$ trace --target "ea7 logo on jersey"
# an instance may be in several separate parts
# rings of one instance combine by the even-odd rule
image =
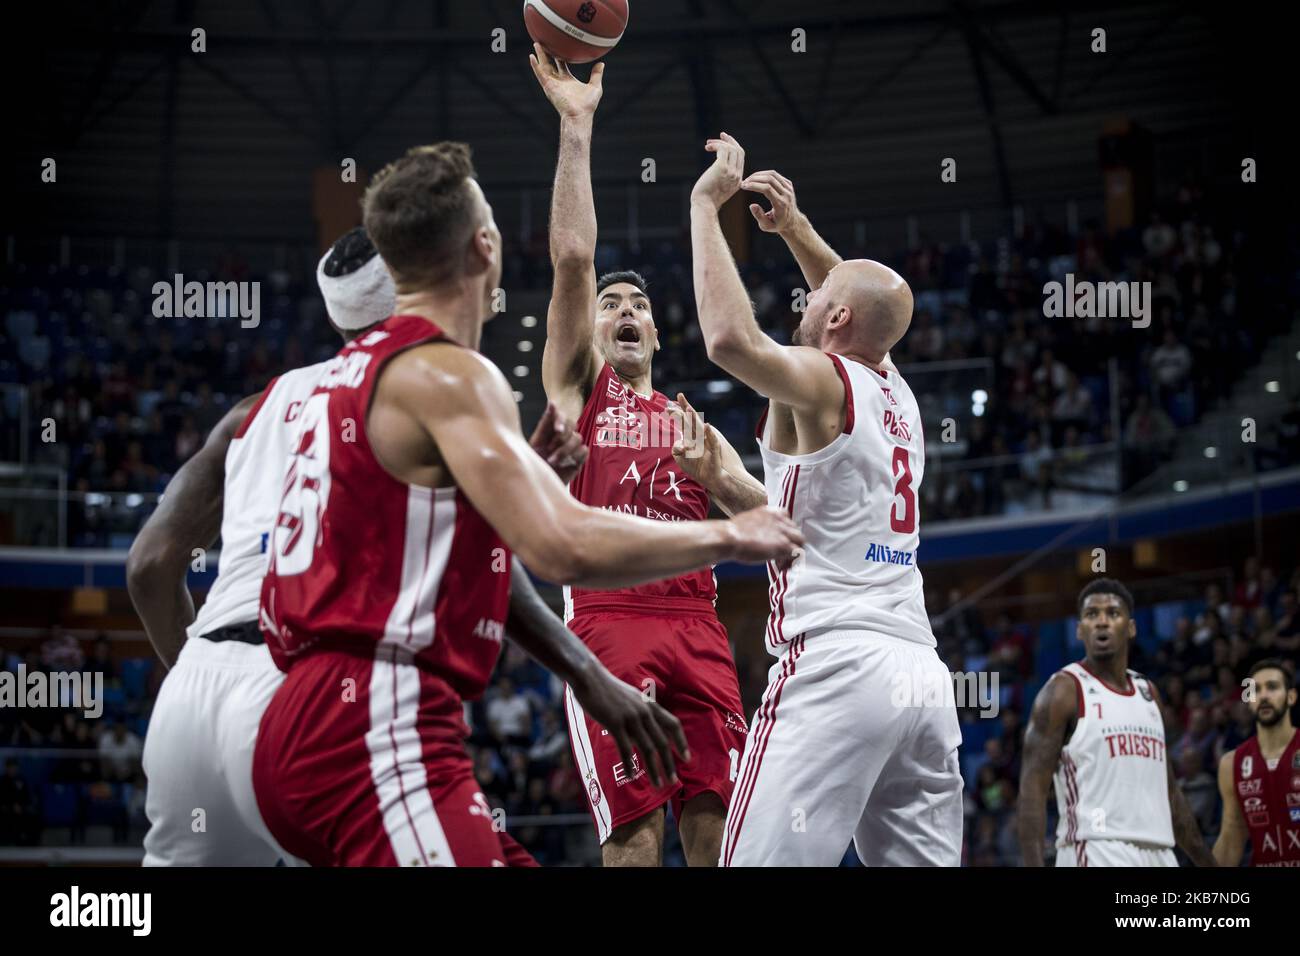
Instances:
[[[502,641],[504,634],[504,627],[503,622],[485,618],[481,618],[475,627],[473,633],[474,636],[498,642]]]
[[[1237,785],[1238,793],[1243,796],[1258,794],[1262,792],[1262,779],[1255,779],[1253,780],[1247,780],[1239,781]]]

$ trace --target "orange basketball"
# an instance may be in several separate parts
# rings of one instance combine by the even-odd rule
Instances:
[[[529,35],[555,57],[570,63],[585,63],[600,59],[615,47],[621,38],[628,22],[629,12],[627,0],[525,0],[524,17]]]

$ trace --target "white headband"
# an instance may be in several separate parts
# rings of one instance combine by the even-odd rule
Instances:
[[[369,327],[390,317],[395,309],[395,284],[382,258],[377,253],[363,266],[350,274],[334,277],[326,276],[324,266],[330,255],[328,250],[318,263],[317,278],[331,321],[341,329],[355,331]]]

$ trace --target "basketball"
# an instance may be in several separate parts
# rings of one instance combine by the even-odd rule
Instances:
[[[524,8],[525,22],[529,35],[555,57],[570,63],[585,63],[597,60],[609,53],[619,42],[627,25],[629,13],[627,0],[526,0]]]

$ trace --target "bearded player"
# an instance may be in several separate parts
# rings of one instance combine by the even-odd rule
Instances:
[[[868,865],[958,865],[962,830],[962,783],[956,754],[960,736],[955,708],[899,699],[897,686],[917,687],[952,680],[935,650],[915,559],[918,541],[917,490],[925,464],[917,403],[887,355],[911,322],[912,296],[900,276],[878,262],[840,260],[797,212],[790,182],[772,171],[744,176],[744,150],[724,133],[705,147],[717,157],[691,191],[691,224],[694,282],[701,328],[711,361],[770,400],[759,433],[768,500],[790,513],[808,541],[790,569],[769,566],[771,611],[765,643],[777,661],[747,740],[736,793],[728,814],[721,858],[723,865],[836,865],[851,842]],[[719,222],[719,210],[742,187],[768,197],[773,207],[750,206],[761,228],[782,234],[804,272],[812,292],[791,347],[774,342],[759,326]]]
[[[1156,685],[1128,667],[1130,647],[1136,635],[1131,593],[1118,581],[1099,577],[1079,593],[1077,635],[1085,647],[1085,658],[1058,671],[1037,695],[1026,731],[1017,811],[1019,836],[1024,866],[1042,866],[1048,785],[1055,787],[1059,814],[1056,862],[1057,867],[1176,867],[1175,844],[1198,866],[1216,866],[1168,761],[1165,729]]]
[[[1284,662],[1275,658],[1258,661],[1249,674],[1254,693],[1248,702],[1255,718],[1257,734],[1221,758],[1218,770],[1219,793],[1223,804],[1222,824],[1212,852],[1220,865],[1238,867],[1248,842],[1251,847],[1251,865],[1267,867],[1300,867],[1300,739],[1290,717],[1297,698],[1293,675]]]
[[[597,228],[589,165],[593,117],[602,92],[603,64],[597,64],[585,85],[538,45],[530,58],[536,78],[561,117],[560,149],[551,209],[550,246],[555,275],[543,361],[543,382],[548,398],[578,426],[591,454],[570,487],[575,497],[586,504],[669,522],[698,521],[708,516],[710,495],[674,457],[673,444],[680,444],[679,409],[652,386],[652,358],[659,345],[647,283],[633,271],[597,277],[594,270]],[[647,690],[680,720],[694,759],[679,768],[680,782],[657,785],[639,764],[627,765],[571,695],[567,695],[569,726],[576,762],[584,778],[605,866],[661,864],[666,805],[671,803],[688,865],[715,865],[746,732],[738,681],[728,637],[715,612],[716,586],[711,568],[636,588],[602,592],[576,587],[565,592],[568,624],[616,675]],[[740,467],[730,486],[717,488],[714,498],[728,515],[743,511],[731,493],[756,488],[762,505],[761,485]]]
[[[281,847],[312,864],[357,865],[490,866],[504,863],[504,849],[464,747],[463,701],[481,695],[499,654],[511,585],[511,553],[555,583],[618,587],[682,573],[721,560],[789,560],[801,537],[775,510],[758,509],[725,522],[667,523],[591,509],[577,502],[520,434],[518,412],[504,376],[476,350],[501,278],[501,239],[463,143],[414,148],[376,175],[364,199],[365,226],[396,282],[395,314],[348,345],[329,362],[301,411],[261,592],[260,621],[273,657],[286,676],[261,721],[253,764],[254,787],[264,820]],[[688,757],[677,723],[633,688],[614,679],[577,639],[547,646],[537,658],[573,687],[573,697],[595,712],[631,762],[634,752],[656,782],[674,777],[673,749]]]

